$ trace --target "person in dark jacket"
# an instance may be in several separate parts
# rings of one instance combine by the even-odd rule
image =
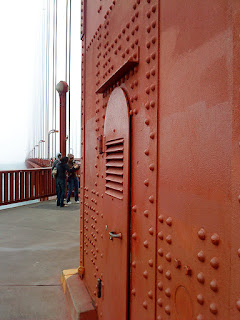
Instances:
[[[57,194],[57,206],[63,207],[66,206],[63,201],[64,201],[64,197],[66,192],[66,172],[71,173],[75,172],[76,170],[76,168],[74,167],[70,169],[68,165],[67,166],[68,158],[66,157],[62,157],[60,161],[61,162],[57,164],[57,172],[56,181],[58,193]]]
[[[79,203],[79,195],[78,197],[79,189],[79,183],[78,178],[75,170],[75,172],[69,174],[68,177],[67,182],[68,180],[68,188],[67,199],[66,197],[67,204],[71,204],[70,198],[74,187],[74,192],[75,202],[78,203]],[[75,165],[75,167],[77,170],[81,167],[79,165],[75,164],[73,154],[68,154],[68,164],[69,168],[73,168]]]

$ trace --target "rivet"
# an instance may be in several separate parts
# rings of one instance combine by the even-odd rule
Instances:
[[[148,293],[148,297],[151,299],[153,299],[153,292],[150,290]]]
[[[158,238],[162,240],[163,240],[163,232],[161,231],[159,232],[158,233]]]
[[[150,93],[150,88],[148,88],[150,87],[146,88],[145,92],[148,94]]]
[[[198,314],[197,318],[195,319],[200,320],[204,320],[204,318],[202,314]]]
[[[158,217],[158,221],[162,223],[163,223],[164,220],[163,215],[159,215]]]
[[[152,76],[155,76],[155,72],[156,73],[154,68],[153,70],[152,68],[151,72]]]
[[[165,274],[166,277],[169,281],[171,278],[171,274],[170,270],[167,270]]]
[[[211,240],[214,245],[219,245],[220,239],[219,235],[215,233],[215,235],[214,233],[211,237]]]
[[[133,111],[136,116],[138,114],[138,110],[136,109],[133,110]]]
[[[152,27],[155,28],[156,26],[156,21],[153,21],[152,23]]]
[[[218,311],[217,306],[215,303],[211,303],[209,309],[210,307],[210,311],[214,314],[217,314]]]
[[[172,257],[171,259],[171,254],[169,251],[165,256],[165,257],[168,262],[172,262],[171,261]]]
[[[198,259],[202,262],[206,261],[205,260],[205,255],[203,251],[201,250],[197,255]]]
[[[161,292],[163,289],[163,284],[164,283],[160,282],[158,284],[158,288]]]
[[[168,305],[166,306],[165,307],[165,311],[169,316],[171,313],[171,309],[169,305]]]
[[[147,149],[146,148],[144,152],[145,154],[146,155],[148,156],[149,154],[149,150]]]
[[[153,83],[150,87],[152,91],[155,91],[155,85]]]
[[[154,203],[154,196],[152,194],[149,198],[149,202],[152,203]]]
[[[203,284],[205,281],[204,275],[201,271],[197,276],[197,280],[201,283]]]
[[[132,263],[132,267],[136,268],[136,261],[133,261]]]
[[[168,287],[165,291],[165,295],[168,297],[172,296],[171,295],[171,289],[169,288]]]
[[[240,247],[237,252],[239,257],[240,257]]]
[[[180,260],[175,258],[174,260],[174,264],[176,268],[181,268],[181,261]]]
[[[152,12],[155,13],[156,12],[156,8],[157,8],[155,4],[152,8]]]
[[[160,297],[157,301],[158,304],[161,308],[163,304],[163,302],[161,298]]]
[[[149,266],[152,267],[153,267],[153,260],[151,258],[148,262]]]
[[[150,138],[153,139],[154,139],[155,135],[155,133],[153,132],[150,133]]]
[[[150,122],[149,119],[146,119],[145,122],[146,125],[149,125]]]
[[[137,237],[137,235],[138,234],[134,233],[133,232],[132,237],[135,241]]]
[[[155,103],[156,102],[152,101],[151,100],[150,105],[153,109],[155,107]]]
[[[154,164],[150,164],[149,167],[150,170],[153,171],[154,171]]]
[[[137,210],[137,206],[135,204],[132,208],[132,209],[135,213]]]
[[[147,30],[147,31],[149,34],[151,30],[151,26],[148,26],[146,30]]]
[[[163,266],[161,265],[158,266],[158,271],[159,273],[163,273]]]
[[[212,280],[210,283],[210,286],[211,290],[212,290],[216,292],[218,291],[218,287],[217,282],[216,280]]]
[[[218,269],[219,265],[219,261],[217,257],[213,257],[210,261],[210,264],[213,268]]]
[[[148,248],[148,241],[146,239],[146,242],[145,240],[143,244],[145,248]]]
[[[159,249],[158,250],[158,254],[161,256],[163,256],[163,249],[161,248]]]
[[[133,114],[133,110],[130,110],[129,114],[132,116]]]
[[[131,292],[132,294],[133,295],[135,296],[136,294],[136,290],[134,289],[133,288]]]
[[[146,269],[143,273],[144,278],[148,278],[148,273]]]
[[[199,304],[203,305],[204,303],[204,299],[202,294],[198,294],[197,296],[197,300]]]
[[[172,243],[172,239],[171,235],[168,235],[166,238],[167,243],[171,244]]]
[[[236,307],[239,312],[240,310],[240,301],[239,299],[236,303]]]
[[[169,226],[172,226],[172,218],[170,217],[169,216],[166,220],[166,224]]]
[[[146,301],[143,302],[143,306],[146,310],[147,309],[147,305],[148,306]]]
[[[149,49],[151,45],[151,43],[149,42],[147,42],[146,45],[147,48]]]
[[[149,211],[147,210],[144,211],[144,216],[147,217],[149,216]]]
[[[184,266],[185,274],[190,276],[191,274],[192,276],[192,271],[190,267],[188,266]]]
[[[144,182],[145,185],[148,186],[149,186],[149,180],[147,178]]]
[[[150,107],[150,103],[148,101],[145,105],[145,107],[148,111]]]
[[[149,65],[150,61],[150,57],[147,57],[146,60],[146,61]]]
[[[149,230],[149,234],[152,235],[154,234],[154,230],[152,226]]]
[[[205,240],[206,236],[206,234],[205,229],[201,228],[198,232],[198,236],[201,240]]]

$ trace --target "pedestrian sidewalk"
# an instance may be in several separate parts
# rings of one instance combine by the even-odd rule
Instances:
[[[79,204],[74,203],[68,207],[61,208],[56,206],[56,201],[48,201],[0,211],[0,320],[66,320],[70,319],[70,315],[61,284],[61,276],[62,270],[66,269],[77,268],[79,265],[79,247],[80,209]]]

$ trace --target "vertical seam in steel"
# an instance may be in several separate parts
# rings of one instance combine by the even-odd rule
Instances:
[[[85,92],[86,84],[85,86],[86,66],[86,36],[84,36],[83,39],[83,48],[84,54],[82,58],[83,74],[82,89],[83,99],[82,104],[83,102],[83,137],[80,138],[83,142],[83,155],[81,154],[83,158],[83,165],[84,163],[83,170],[83,180],[82,178],[83,184],[83,189],[82,195],[83,193],[82,206],[83,210],[82,215],[83,224],[84,226],[84,201],[85,189],[84,191],[85,183],[85,142],[86,144],[85,137]],[[86,18],[86,1],[88,0],[83,0],[83,22],[82,20],[84,30],[85,30]],[[83,243],[82,244],[82,263],[84,267],[84,228],[83,226],[82,234]]]
[[[132,181],[132,118],[129,114],[129,185],[128,183],[129,191],[129,206],[128,210],[129,214],[128,225],[128,234],[129,238],[127,251],[128,261],[128,279],[127,288],[128,286],[127,295],[127,320],[130,320],[130,310],[131,306],[130,301],[130,296],[131,276],[131,217],[132,197],[132,191],[131,193],[132,187],[131,189]],[[128,100],[128,110],[130,113],[130,105]]]
[[[157,243],[158,217],[158,198],[159,176],[159,164],[160,156],[159,158],[160,130],[160,79],[160,3],[161,5],[160,0],[158,0],[158,21],[157,19],[158,25],[158,39],[157,43],[158,47],[158,51],[157,58],[158,56],[157,65],[157,144],[156,151],[157,149],[156,160],[156,173],[157,171],[156,178],[156,218],[155,216],[156,222],[155,243],[155,315],[154,319],[157,319],[157,257]]]

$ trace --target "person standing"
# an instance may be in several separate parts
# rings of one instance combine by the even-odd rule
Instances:
[[[58,152],[57,157],[54,162],[53,162],[51,171],[52,175],[53,178],[56,179],[57,170],[56,169],[58,163],[60,163],[62,156],[62,155],[63,154],[59,153]],[[56,194],[58,194],[58,186],[56,182]]]
[[[56,183],[58,192],[57,195],[57,206],[63,207],[67,205],[64,204],[64,198],[66,191],[66,172],[70,173],[69,174],[73,173],[77,170],[74,166],[71,168],[67,165],[68,159],[67,157],[62,157],[60,163],[57,164],[57,168]]]
[[[73,190],[74,188],[74,192],[75,202],[78,203],[79,203],[79,183],[78,178],[76,174],[76,172],[80,167],[80,166],[75,164],[73,154],[68,154],[68,164],[69,168],[71,168],[75,167],[76,169],[77,170],[72,173],[70,173],[67,180],[68,182],[68,187],[67,200],[66,198],[67,204],[71,204],[70,198]]]
[[[60,163],[62,156],[62,155],[63,154],[59,153],[58,152],[57,157],[53,163],[52,166],[52,172],[53,170],[57,165],[59,163]]]

